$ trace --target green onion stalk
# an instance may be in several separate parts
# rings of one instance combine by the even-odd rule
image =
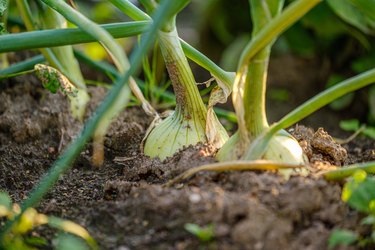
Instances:
[[[216,116],[208,121],[207,116],[207,109],[204,104],[200,95],[192,72],[182,48],[176,28],[175,22],[176,14],[158,32],[158,39],[167,70],[172,83],[176,98],[176,107],[173,113],[165,119],[157,124],[145,137],[144,153],[151,157],[158,157],[162,160],[172,155],[177,151],[185,146],[194,145],[200,142],[206,143],[210,143],[219,149],[228,138],[227,133],[218,120]],[[215,130],[214,135],[210,134],[211,130]]]
[[[7,18],[8,10],[9,0],[4,0],[0,1],[0,35],[5,34],[7,33],[6,29],[7,23]],[[9,65],[7,54],[3,53],[0,53],[0,70],[3,69],[7,68]]]
[[[80,70],[78,62],[74,56],[73,50],[72,46],[63,46],[54,48],[40,49],[40,50],[51,66],[59,70],[63,74],[75,85],[76,89],[75,95],[68,95],[72,116],[82,121],[83,120],[87,104],[90,99],[85,83],[84,79]],[[67,22],[61,15],[51,8],[42,3],[38,3],[39,14],[39,18],[33,17],[29,4],[26,0],[17,0],[17,4],[22,18],[25,22],[26,28],[30,31],[38,29],[53,29],[57,28],[59,29],[67,27]]]
[[[41,0],[46,4],[56,10],[68,20],[76,25],[81,29],[99,41],[111,56],[120,74],[121,73],[125,73],[128,69],[130,65],[126,56],[121,48],[111,35],[95,23],[90,20],[79,12],[74,9],[63,0]],[[120,111],[124,109],[128,101],[130,92],[127,84],[124,84],[120,91],[120,97],[115,100],[113,104],[108,107],[99,122],[93,135],[93,154],[92,161],[94,166],[101,166],[104,161],[104,138],[112,119],[118,115]],[[130,76],[130,87],[137,87]]]
[[[269,126],[266,115],[265,104],[267,73],[272,42],[271,42],[248,60],[242,61],[237,72],[233,90],[233,101],[238,120],[238,130],[218,152],[217,157],[220,161],[227,161],[240,159],[244,159],[244,155],[246,150],[257,137],[267,130]],[[262,157],[263,159],[292,164],[306,164],[307,158],[296,140],[284,130],[280,130],[272,139],[266,151]],[[251,13],[253,24],[253,29],[252,33],[253,39],[272,19],[280,14],[285,0],[268,0],[264,1],[256,0],[249,0],[251,8]]]

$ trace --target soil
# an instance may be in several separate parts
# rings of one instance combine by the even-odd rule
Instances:
[[[139,146],[151,119],[145,116],[142,110],[133,107],[127,109],[113,122],[105,140],[105,161],[103,167],[95,168],[91,165],[91,143],[81,153],[70,170],[62,176],[37,209],[39,212],[71,220],[84,226],[96,240],[102,249],[307,249],[327,249],[327,239],[332,231],[339,228],[352,230],[365,234],[369,232],[369,228],[358,223],[363,215],[351,209],[340,200],[342,183],[331,183],[313,174],[306,177],[296,175],[285,181],[278,173],[255,171],[212,173],[203,172],[184,182],[168,188],[162,185],[185,170],[200,165],[215,162],[212,149],[206,145],[191,146],[162,162],[142,155]],[[62,94],[51,94],[41,88],[39,82],[32,76],[13,78],[0,83],[0,189],[8,191],[15,202],[20,202],[25,199],[30,191],[83,126],[70,116],[67,100]],[[333,165],[340,165],[375,160],[375,141],[360,137],[342,146],[338,145],[324,129],[296,126],[290,130],[303,146],[311,162],[310,166],[315,172]],[[193,223],[201,226],[214,225],[214,239],[208,243],[202,242],[183,227],[188,223]],[[91,113],[105,92],[104,88],[94,87],[89,89],[93,100],[89,108]],[[355,249],[354,246],[336,249]],[[52,236],[47,230],[47,238]]]

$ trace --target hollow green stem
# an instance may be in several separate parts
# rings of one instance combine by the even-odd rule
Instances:
[[[0,71],[0,79],[8,78],[9,76],[10,75],[18,73],[24,71],[33,69],[34,65],[45,61],[45,59],[43,55],[39,55],[21,62],[10,65],[8,68],[1,70]]]
[[[5,32],[6,34],[7,20],[8,14],[9,0],[2,0],[0,3],[0,35],[3,35]],[[0,52],[0,70],[1,70],[8,67],[9,65],[7,54],[1,54]]]
[[[160,46],[170,78],[171,78],[172,84],[175,91],[176,99],[176,109],[183,113],[186,116],[191,114],[198,115],[197,120],[202,120],[205,124],[205,116],[206,110],[200,95],[191,69],[181,47],[176,29],[169,32],[159,31],[159,40]]]
[[[255,55],[249,64],[248,71],[245,82],[243,104],[244,102],[244,116],[245,126],[249,134],[250,138],[254,138],[260,134],[268,125],[265,108],[267,72],[270,52],[270,47],[268,46]]]
[[[158,157],[163,160],[167,157],[172,155],[184,146],[193,145],[199,142],[207,142],[205,131],[206,125],[206,113],[207,111],[201,98],[193,75],[187,60],[184,54],[179,41],[176,27],[168,32],[159,29],[158,35],[158,39],[162,54],[172,83],[176,98],[176,107],[174,113],[159,124],[148,134],[145,142],[144,151],[145,154],[152,157]],[[164,28],[170,28],[170,20]]]
[[[4,35],[0,37],[0,52],[6,52],[40,48],[68,45],[92,42],[96,41],[96,39],[80,29],[74,28],[67,29],[44,30]],[[222,69],[203,54],[187,43],[180,39],[182,47],[186,56],[210,72],[214,76],[224,82],[231,87],[234,80],[234,72],[227,72]],[[99,25],[108,32],[115,38],[119,38],[128,37],[144,33],[151,21],[139,21],[135,22],[118,23]]]
[[[74,9],[63,0],[41,0],[46,4],[64,16],[68,20],[73,23],[99,41],[106,47],[113,58],[116,65],[120,71],[120,72],[124,72],[127,67],[129,66],[121,47],[115,42],[112,36],[98,25],[90,20],[80,13]]]
[[[30,73],[32,73],[36,70],[29,70],[25,71],[18,71],[20,72],[4,75],[5,76],[0,75],[0,80],[3,79],[14,77]]]
[[[81,52],[79,51],[75,51],[75,54],[78,59],[83,62],[97,70],[106,74],[111,78],[115,78],[119,77],[117,72],[113,66],[105,62],[100,62],[92,60],[92,59]],[[219,108],[215,107],[214,109],[218,116],[227,119],[228,121],[236,123],[237,122],[237,118],[234,112],[228,111],[221,108]],[[163,97],[164,98],[169,102],[175,100],[175,96],[172,92],[166,91],[158,87],[155,88],[156,93]],[[137,81],[138,84],[143,91],[145,87],[145,85],[142,81]],[[0,70],[0,76],[1,74],[2,70],[1,72]]]
[[[105,113],[107,109],[113,105],[120,94],[120,91],[129,79],[131,75],[137,71],[141,64],[142,59],[155,39],[157,31],[165,21],[165,16],[170,13],[174,3],[173,1],[163,1],[163,2],[155,13],[154,17],[154,21],[149,30],[145,35],[141,42],[140,46],[136,49],[133,55],[130,59],[131,65],[128,71],[124,73],[118,78],[114,87],[110,91],[103,102],[86,125],[81,133],[75,141],[73,141],[69,147],[53,165],[46,175],[43,176],[40,181],[38,186],[31,192],[27,200],[22,203],[21,208],[21,215],[27,208],[36,206],[48,191],[56,182],[60,176],[70,168],[74,160],[79,154],[87,142]],[[2,229],[0,235],[0,246],[4,236],[8,233],[12,226],[20,217],[20,214],[12,220],[8,221]]]
[[[68,73],[67,77],[71,77],[74,81],[74,84],[81,90],[86,91],[86,87],[83,76],[80,69],[78,62],[74,56],[73,50],[72,46],[62,46],[60,47],[50,48],[50,49],[57,59],[63,68],[61,70],[65,71]],[[41,26],[45,29],[51,29],[56,28],[60,29],[62,28],[66,28],[67,24],[65,19],[55,11],[50,8],[45,8],[40,15]],[[84,111],[84,107],[80,116],[83,117]]]
[[[193,61],[211,73],[216,79],[220,79],[229,89],[232,89],[233,81],[234,83],[235,73],[233,72],[228,72],[224,70],[203,54],[180,38],[180,42],[183,50],[186,56]]]
[[[27,29],[27,30],[32,31],[36,30],[37,25],[32,17],[31,11],[28,3],[27,0],[16,0],[17,5],[18,9]],[[41,52],[51,65],[52,66],[59,69],[63,71],[63,67],[62,66],[56,57],[53,53],[49,48],[40,49]],[[12,39],[11,43],[15,43],[15,44],[24,42],[23,40],[13,39]],[[6,38],[10,35],[6,35],[0,37],[1,38],[6,40]],[[61,72],[65,75],[66,72]],[[6,44],[5,42],[4,46],[5,48]],[[8,52],[6,51],[0,51],[3,52]]]
[[[20,13],[27,29],[30,31],[35,30],[36,25],[34,22],[32,17],[30,8],[27,2],[27,0],[16,0],[18,8],[18,10]]]
[[[66,29],[60,29],[44,30],[11,34],[8,34],[0,36],[0,52],[6,52],[48,47],[78,44],[81,43],[95,42],[97,39],[79,28],[68,28]],[[138,22],[116,23],[100,25],[100,27],[104,29],[115,38],[119,38],[128,37],[144,33],[151,22],[149,21],[136,21]]]
[[[130,67],[129,62],[122,49],[116,42],[110,34],[99,26],[74,9],[62,0],[41,0],[62,14],[67,19],[98,40],[107,50],[113,59],[120,73],[125,72]],[[128,92],[127,85],[121,91],[123,96],[110,107],[104,117],[99,124],[94,136],[93,151],[93,164],[97,166],[101,166],[104,160],[104,152],[103,143],[105,134],[113,118],[117,116],[126,106],[128,98],[127,99]],[[146,112],[146,113],[154,115],[156,112],[144,97],[132,78],[130,78],[129,84],[132,91],[137,98],[142,102],[142,106]]]
[[[303,119],[314,112],[335,100],[340,97],[348,93],[352,92],[369,85],[375,82],[375,69],[372,69],[365,72],[350,78],[337,84],[330,88],[322,92],[304,103],[285,116],[275,125],[275,129],[282,128],[286,128],[290,126]]]
[[[271,44],[269,44],[258,52],[246,65],[248,69],[243,71],[246,75],[244,87],[243,100],[244,120],[245,124],[239,127],[243,136],[249,136],[250,141],[261,133],[268,125],[265,108],[266,90],[267,74],[270,54]],[[250,0],[251,12],[253,27],[253,40],[259,32],[261,32],[266,25],[268,23],[276,16],[280,13],[284,2],[283,0],[271,1],[266,1]],[[247,133],[243,133],[240,129],[246,127]]]
[[[128,0],[111,0],[109,1],[127,15],[134,20],[138,21],[149,20],[151,19],[151,17],[142,11]]]
[[[321,175],[326,179],[332,181],[339,181],[351,176],[358,170],[362,170],[368,173],[375,174],[375,161],[371,161],[373,162],[370,162],[355,164],[332,170],[324,172]]]
[[[297,0],[290,4],[282,13],[271,20],[252,40],[246,47],[240,59],[238,69],[240,69],[256,54],[263,48],[269,44],[283,32],[302,17],[304,15],[315,6],[323,0]]]
[[[215,78],[220,79],[230,90],[234,81],[235,74],[232,72],[227,72],[222,69],[207,57],[201,53],[189,44],[184,41],[180,38],[181,45],[184,51],[185,55],[196,63],[210,72]],[[128,0],[111,0],[111,2],[127,15],[136,21],[141,21],[150,20],[150,17],[145,13],[134,5]]]
[[[267,120],[265,108],[265,101],[267,74],[271,45],[274,39],[266,40],[272,37],[271,33],[262,33],[275,20],[284,14],[280,13],[285,0],[250,0],[251,12],[253,23],[253,34],[252,39],[242,55],[242,60],[239,65],[233,89],[233,101],[238,119],[238,131],[232,137],[220,150],[216,156],[221,161],[225,161],[237,159],[246,159],[249,146],[252,148],[258,137],[264,133],[269,127]],[[280,131],[273,139],[269,141],[269,145],[258,158],[251,158],[252,160],[265,159],[280,162],[295,164],[302,164],[306,161],[306,157],[298,143],[294,138],[284,131]],[[252,44],[256,43],[261,36],[261,42],[266,41],[261,48],[257,46],[256,51],[248,48],[252,48]],[[287,177],[291,172],[282,173]]]
[[[139,0],[139,1],[144,7],[148,13],[152,13],[154,10],[158,5],[158,3],[154,0]],[[170,18],[167,18],[168,21],[166,22],[168,23]]]

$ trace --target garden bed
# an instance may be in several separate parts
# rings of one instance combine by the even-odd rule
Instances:
[[[323,168],[329,167],[329,162],[340,165],[375,160],[375,142],[365,138],[358,138],[344,145],[349,157],[337,157],[332,151],[312,146],[310,154],[312,174],[307,177],[293,176],[287,181],[273,172],[250,172],[200,173],[186,181],[167,188],[161,185],[189,168],[214,162],[213,150],[205,145],[191,146],[163,162],[143,156],[139,146],[151,120],[138,108],[128,108],[114,121],[105,140],[105,164],[100,168],[94,168],[91,164],[91,144],[87,145],[75,162],[73,168],[60,178],[57,184],[48,194],[38,208],[39,212],[72,220],[84,226],[97,241],[102,249],[197,249],[201,246],[208,249],[326,249],[328,237],[334,229],[343,228],[365,233],[370,229],[360,225],[361,214],[352,210],[341,201],[341,183],[327,182],[316,174]],[[68,144],[77,134],[82,127],[80,123],[71,118],[67,100],[62,94],[52,94],[41,88],[39,81],[30,75],[3,81],[0,86],[0,188],[8,191],[15,202],[21,202]],[[209,243],[203,243],[184,228],[188,222],[202,226],[214,225],[214,237]],[[105,89],[93,86],[90,90],[93,100],[89,108],[91,113],[105,94]],[[298,132],[299,139],[309,141],[314,132],[302,127],[295,127],[293,132]],[[322,138],[322,143],[331,143],[328,138]],[[34,233],[50,233],[42,230]],[[338,136],[342,132],[333,132]]]

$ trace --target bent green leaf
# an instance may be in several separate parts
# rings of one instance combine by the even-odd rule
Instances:
[[[364,32],[368,34],[375,34],[375,0],[326,0],[335,13],[339,16],[344,20]]]

